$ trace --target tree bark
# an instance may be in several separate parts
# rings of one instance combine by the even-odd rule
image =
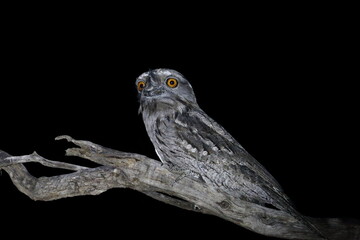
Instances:
[[[81,157],[100,164],[99,167],[91,168],[49,160],[42,157],[35,153],[28,155],[14,157],[0,150],[0,168],[6,171],[17,188],[32,199],[37,200],[47,201],[70,197],[85,195],[97,195],[112,188],[130,188],[141,192],[157,200],[185,209],[217,216],[243,227],[263,235],[287,239],[306,239],[311,240],[324,239],[316,235],[290,215],[282,211],[262,206],[231,197],[195,179],[183,177],[178,173],[170,171],[158,161],[139,154],[122,152],[104,147],[88,141],[75,140],[69,136],[58,136],[56,140],[66,139],[79,147],[66,149],[66,155]],[[360,224],[354,220],[328,219],[318,219],[308,218],[314,224],[330,239],[360,239]],[[45,166],[66,169],[74,172],[57,176],[36,178],[29,173],[23,164],[27,162],[38,162]]]

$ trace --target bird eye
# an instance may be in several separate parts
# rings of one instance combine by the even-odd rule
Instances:
[[[140,91],[141,91],[145,88],[146,84],[144,81],[139,81],[137,84],[137,90]]]
[[[178,83],[178,80],[174,78],[168,78],[166,82],[167,86],[172,87],[170,88],[174,88],[177,87]]]

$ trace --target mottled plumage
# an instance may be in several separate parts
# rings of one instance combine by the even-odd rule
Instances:
[[[289,213],[315,230],[294,208],[276,180],[269,174],[267,170],[246,151],[226,130],[207,115],[198,105],[191,85],[179,72],[169,69],[156,69],[143,73],[136,81],[139,95],[140,109],[147,132],[161,161],[175,171],[179,171],[189,176],[204,180],[206,184],[237,198],[265,206],[271,206]]]

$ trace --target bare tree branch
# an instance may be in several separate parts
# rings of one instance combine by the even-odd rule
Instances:
[[[103,147],[88,141],[75,140],[69,136],[59,136],[55,140],[68,140],[79,147],[66,149],[66,155],[84,158],[102,165],[93,169],[76,165],[48,160],[35,153],[29,155],[14,157],[0,150],[0,169],[4,169],[8,173],[14,184],[19,190],[34,200],[41,200],[46,201],[83,195],[96,195],[113,188],[130,188],[141,192],[157,200],[185,209],[217,216],[258,233],[265,235],[287,239],[321,239],[289,214],[282,211],[262,206],[231,197],[198,180],[186,177],[181,177],[179,173],[171,172],[158,161],[139,154],[123,152]],[[332,233],[327,238],[332,239],[360,239],[360,228],[358,224],[344,222],[338,219],[310,219],[325,233]],[[71,170],[73,173],[50,177],[43,177],[37,178],[29,174],[24,165],[27,162],[37,162],[46,166]]]
[[[45,166],[54,168],[65,169],[73,171],[77,171],[85,169],[87,169],[87,167],[80,166],[67,163],[53,161],[46,159],[34,152],[33,154],[15,157],[8,157],[4,159],[4,160],[0,162],[0,168],[16,164],[30,162],[37,162]]]

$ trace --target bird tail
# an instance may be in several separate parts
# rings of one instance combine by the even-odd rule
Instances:
[[[313,224],[318,230],[330,240],[360,240],[360,220],[354,219],[331,218],[315,218],[307,217],[307,220]]]
[[[290,201],[283,197],[277,199],[280,204],[283,210],[287,212],[300,222],[315,234],[318,236],[314,239],[335,240],[360,240],[360,220],[356,219],[330,218],[314,218],[305,216],[298,212],[294,207]]]
[[[273,194],[274,195],[278,197],[273,199],[273,203],[277,208],[282,210],[286,212],[292,216],[305,226],[309,230],[315,234],[316,234],[318,239],[322,239],[327,240],[329,239],[325,233],[316,225],[318,224],[314,224],[312,220],[298,212],[290,200],[285,194],[280,191],[276,189],[272,189],[270,190]]]

